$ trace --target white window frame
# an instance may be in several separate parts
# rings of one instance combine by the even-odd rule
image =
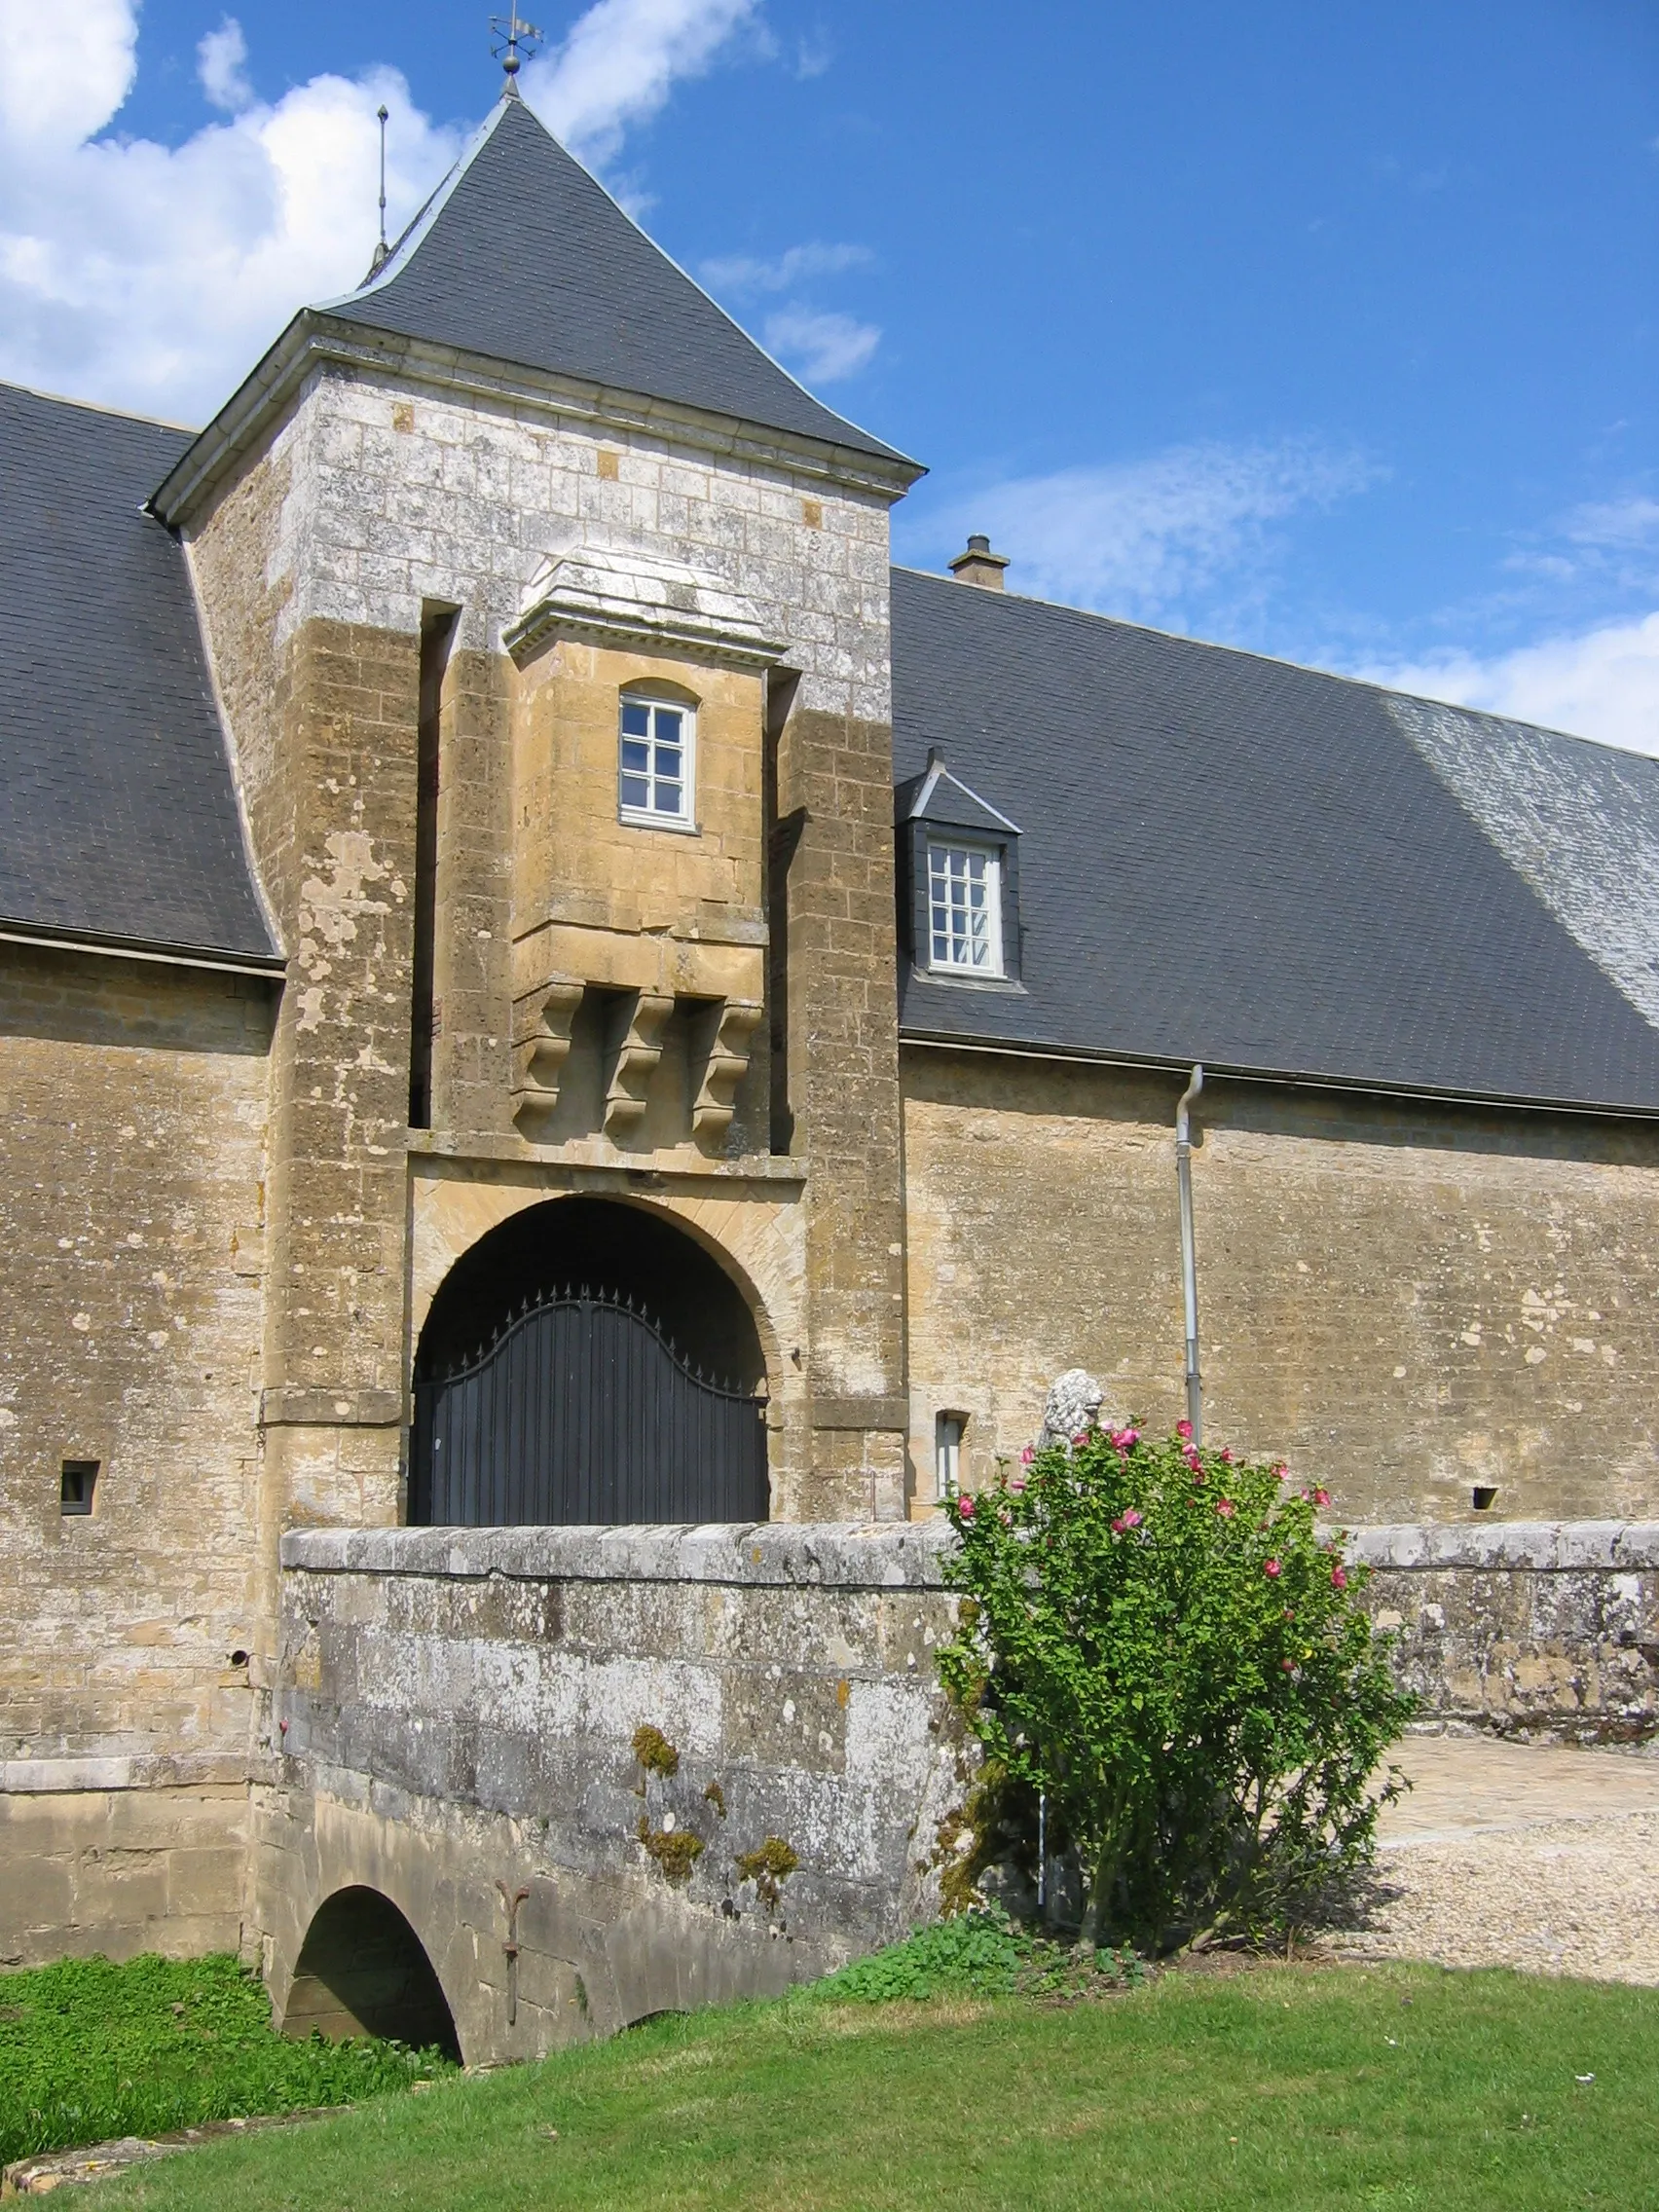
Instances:
[[[1006,976],[1003,940],[1003,860],[1001,848],[971,839],[929,836],[926,842],[926,901],[927,967],[932,974],[960,977],[1001,979]],[[975,862],[983,866],[985,928],[981,939],[983,958],[971,958],[976,940],[971,926],[961,934],[951,925],[942,934],[937,926],[940,905],[936,894],[940,877],[936,872],[936,861],[944,863],[947,871],[952,859],[964,864],[958,879],[967,890]],[[944,903],[954,915],[958,907],[965,916],[972,911],[966,896],[960,903],[951,900]],[[941,933],[946,945],[940,957]]]
[[[697,710],[689,701],[663,693],[630,690],[620,694],[617,723],[617,787],[619,819],[626,825],[695,833],[697,829],[695,796]],[[648,798],[654,799],[659,780],[657,772],[657,716],[666,711],[682,718],[681,809],[674,813],[653,804],[629,803],[624,796],[624,776],[638,776],[642,771],[626,766],[625,746],[645,744],[648,757],[644,773]],[[629,707],[645,711],[648,730],[644,738],[625,729],[625,718]]]
[[[941,1411],[935,1416],[935,1500],[941,1502],[959,1494],[962,1469],[962,1451],[968,1417],[959,1412]]]

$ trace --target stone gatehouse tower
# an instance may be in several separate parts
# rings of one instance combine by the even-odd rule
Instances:
[[[1653,1510],[1659,1239],[1659,769],[1646,760],[1018,598],[982,542],[944,580],[890,567],[888,512],[921,471],[805,393],[743,335],[509,96],[384,266],[350,297],[302,312],[210,424],[194,435],[15,390],[0,395],[9,512],[0,872],[0,1456],[7,1593],[0,1624],[0,1954],[238,1942],[247,1925],[248,1803],[284,1758],[274,1687],[284,1533],[419,1524],[900,1522],[1020,1447],[1052,1373],[1083,1361],[1124,1411],[1172,1419],[1181,1404],[1180,1256],[1169,1126],[1194,1062],[1207,1067],[1195,1173],[1210,1419],[1243,1444],[1302,1453],[1358,1520],[1631,1516]]]

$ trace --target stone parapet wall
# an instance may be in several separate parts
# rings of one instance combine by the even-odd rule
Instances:
[[[1659,1731],[1659,1522],[1578,1521],[1384,1526],[1353,1530],[1347,1540],[1348,1555],[1373,1568],[1365,1602],[1379,1625],[1396,1633],[1398,1674],[1424,1700],[1424,1718],[1599,1741],[1646,1741]]]
[[[318,1530],[284,1537],[280,1670],[274,1705],[275,1779],[256,1792],[256,1902],[276,2002],[288,2005],[305,1932],[325,1898],[358,1885],[387,1896],[415,1928],[444,1986],[467,2056],[520,2056],[668,2008],[776,1989],[901,1935],[938,1910],[937,1828],[964,1793],[963,1743],[934,1672],[933,1653],[954,1617],[940,1568],[946,1530],[894,1524],[880,1530],[830,1525],[675,1530]],[[517,1921],[516,1996],[507,1993],[501,1883],[528,1891]],[[633,1747],[643,1726],[657,1729],[678,1755],[677,1772],[646,1772]],[[770,1882],[739,1862],[771,1841],[796,1863]]]

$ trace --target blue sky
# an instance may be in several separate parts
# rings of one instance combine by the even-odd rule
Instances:
[[[1283,655],[1366,672],[1659,750],[1659,17],[1651,0],[1257,1],[995,5],[988,0],[605,0],[541,13],[549,52],[526,76],[529,96],[683,264],[830,401],[930,465],[895,519],[899,556],[936,568],[977,527],[1014,557],[1011,585]],[[190,420],[203,414],[300,302],[350,282],[375,235],[369,115],[378,96],[392,106],[394,228],[497,92],[484,12],[453,5],[245,0],[232,14],[188,0],[94,0],[52,27],[32,0],[0,0],[0,76],[18,88],[0,121],[0,374]]]

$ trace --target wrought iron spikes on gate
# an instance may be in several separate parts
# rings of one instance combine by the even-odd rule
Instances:
[[[416,1378],[409,1520],[428,1526],[479,1526],[751,1522],[768,1517],[765,1399],[702,1374],[630,1299],[584,1287],[548,1293],[520,1310],[483,1349],[437,1375]]]

